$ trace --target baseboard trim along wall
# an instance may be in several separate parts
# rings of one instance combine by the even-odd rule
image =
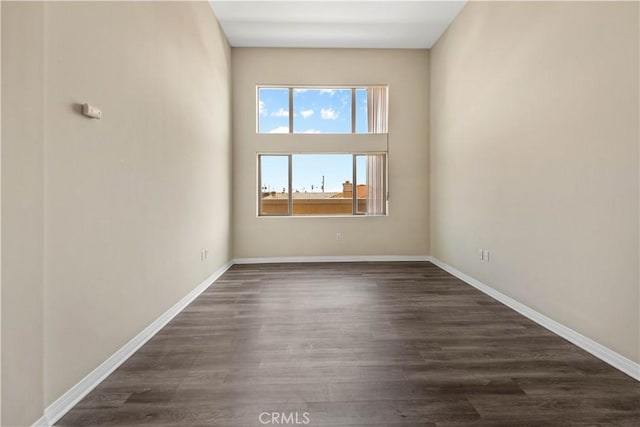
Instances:
[[[74,406],[131,356],[150,339],[212,284],[234,264],[228,262],[208,277],[200,284],[133,338],[74,386],[45,409],[44,416],[35,423],[33,427],[51,426],[61,418]]]
[[[430,261],[437,266],[470,285],[540,325],[586,351],[615,368],[635,379],[640,381],[640,365],[612,350],[552,319],[521,303],[483,283],[471,277],[451,266],[435,258],[431,257]]]
[[[429,261],[430,257],[426,255],[375,255],[373,256],[312,256],[290,257],[267,257],[245,258],[239,258],[231,260],[233,264],[253,264],[276,263],[307,263],[330,262],[391,262],[414,261]]]
[[[46,417],[47,416],[43,416],[35,422],[32,426],[33,427],[48,427],[51,425],[48,421]]]

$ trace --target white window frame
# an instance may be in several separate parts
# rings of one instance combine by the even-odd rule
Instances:
[[[356,94],[358,89],[365,89],[379,87],[385,88],[387,92],[387,101],[389,96],[389,90],[388,85],[296,85],[268,85],[265,84],[256,86],[256,133],[260,135],[270,134],[266,132],[260,132],[260,111],[259,107],[260,95],[260,89],[288,89],[288,122],[289,132],[279,134],[282,135],[292,134],[299,135],[309,135],[304,133],[298,133],[294,132],[294,112],[293,93],[295,89],[310,89],[314,90],[329,89],[336,89],[340,90],[351,89],[351,133],[323,133],[326,135],[336,134],[343,135],[356,134],[363,135],[375,133],[368,132],[356,133]],[[388,124],[389,117],[387,113],[386,119]],[[379,134],[388,134],[388,126],[386,132]]]
[[[299,152],[275,153],[263,152],[257,153],[257,210],[256,214],[258,218],[279,217],[324,217],[387,217],[389,208],[388,185],[388,177],[389,159],[388,152],[377,151],[375,152],[331,152],[327,153],[311,152]],[[294,215],[293,210],[293,172],[292,168],[294,155],[352,155],[352,183],[353,187],[352,196],[352,214],[338,214]],[[376,215],[367,215],[366,212],[358,212],[357,207],[358,202],[357,193],[357,156],[384,155],[383,185],[384,203],[384,213]],[[261,168],[262,164],[261,159],[262,156],[279,156],[288,158],[288,205],[288,211],[286,214],[272,213],[262,213],[262,172]]]

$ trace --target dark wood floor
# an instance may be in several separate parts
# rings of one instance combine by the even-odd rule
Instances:
[[[617,425],[640,426],[640,383],[632,379],[497,302],[430,263],[342,263],[258,265],[235,265],[201,296],[57,423],[66,426],[112,425],[195,426],[259,426],[262,412],[296,414],[301,424],[306,411],[311,425],[352,426],[580,425]]]

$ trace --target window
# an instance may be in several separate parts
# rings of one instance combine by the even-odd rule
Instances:
[[[288,134],[284,136],[272,136],[264,139],[278,154],[258,154],[258,216],[271,216],[387,215],[388,206],[387,164],[389,144],[388,123],[388,88],[384,86],[362,86],[341,87],[299,86],[257,86],[257,132],[261,134]],[[333,137],[308,137],[309,134],[346,135]],[[330,153],[338,143],[342,154]],[[333,144],[328,147],[323,141]]]
[[[367,153],[361,154],[264,154],[258,155],[259,179],[259,192],[258,211],[260,216],[321,215],[386,215],[386,153]]]
[[[293,133],[352,133],[352,119],[351,115],[352,101],[352,89],[293,89]]]
[[[388,92],[387,87],[379,86],[371,87],[322,87],[257,87],[257,133],[334,134],[373,133],[387,133],[387,102]]]
[[[259,133],[289,133],[289,90],[285,88],[258,88],[258,113]]]
[[[291,156],[285,155],[272,155],[268,156],[260,156],[260,176],[262,176],[259,193],[262,201],[261,214],[276,215],[289,215],[290,211],[290,204],[289,199],[290,189],[290,166]]]
[[[356,123],[356,133],[368,133],[367,100],[367,89],[356,89],[355,115]]]

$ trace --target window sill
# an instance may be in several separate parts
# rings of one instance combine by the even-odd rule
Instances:
[[[389,216],[388,212],[387,214],[381,215],[256,215],[256,218],[262,219],[263,218],[298,218],[321,218],[325,219],[330,218],[384,218]]]

